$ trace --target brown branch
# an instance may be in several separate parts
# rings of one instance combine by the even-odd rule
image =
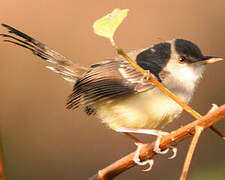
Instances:
[[[0,144],[0,180],[5,180],[4,171],[3,156],[3,145],[4,144]],[[0,131],[0,142],[2,143],[2,135]]]
[[[164,150],[179,143],[181,141],[182,141],[195,134],[195,127],[198,126],[202,127],[203,129],[204,130],[208,128],[217,122],[225,118],[225,104],[220,107],[212,112],[206,114],[206,115],[199,119],[192,122],[187,125],[176,130],[170,133],[169,135],[162,137],[160,145],[160,149]],[[133,152],[115,162],[103,169],[98,171],[98,174],[94,176],[90,179],[106,180],[108,180],[112,179],[121,173],[136,165],[134,164],[133,158],[135,154],[135,152]],[[154,141],[153,143],[145,145],[141,150],[140,153],[140,157],[141,161],[143,161],[151,158],[155,155],[156,155],[153,151],[155,143]]]
[[[219,129],[214,126],[211,126],[210,129],[215,132],[215,133],[221,137],[222,137],[223,140],[225,140],[225,133],[223,132]]]
[[[195,133],[189,148],[184,164],[182,172],[180,179],[181,180],[186,180],[187,174],[190,167],[191,162],[194,152],[195,149],[201,134],[203,132],[203,128],[200,126],[196,126],[195,129]]]
[[[0,180],[4,180],[5,179],[4,176],[4,169],[3,166],[4,168],[3,163],[2,151],[0,151]]]
[[[201,134],[202,134],[203,130],[204,129],[200,126],[196,126],[195,129],[195,133],[190,145],[189,148],[184,164],[182,172],[180,179],[181,180],[186,180],[188,171],[190,167],[191,161],[193,157],[194,152],[198,142]],[[212,112],[218,108],[219,107],[215,104],[213,104],[211,109],[207,112],[209,113]],[[211,130],[213,126],[210,126]]]

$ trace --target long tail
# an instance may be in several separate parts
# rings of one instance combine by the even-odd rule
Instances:
[[[8,33],[4,34],[0,34],[2,36],[7,39],[3,41],[15,44],[30,50],[34,55],[38,56],[44,60],[53,64],[55,65],[51,66],[45,66],[49,69],[58,74],[67,81],[73,85],[74,85],[77,80],[83,73],[87,72],[88,68],[86,68],[77,64],[73,63],[72,61],[68,59],[64,56],[57,52],[51,49],[44,44],[27,35],[8,25],[4,24],[2,24],[2,26],[8,29]]]

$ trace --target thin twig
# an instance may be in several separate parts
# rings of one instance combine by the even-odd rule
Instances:
[[[0,151],[0,180],[4,180],[5,179],[4,176],[4,169],[3,162],[2,151]]]
[[[4,171],[3,156],[3,146],[4,145],[0,144],[0,180],[5,180]],[[0,141],[2,144],[2,134],[0,131]]]
[[[187,174],[190,167],[191,162],[194,152],[194,151],[199,140],[200,136],[203,131],[203,128],[199,126],[196,126],[195,129],[195,134],[190,145],[186,158],[184,164],[182,172],[180,179],[181,180],[186,180]]]
[[[169,135],[162,137],[160,145],[160,149],[164,150],[186,139],[191,136],[195,133],[195,127],[198,126],[202,127],[204,131],[207,127],[208,128],[217,122],[225,118],[225,104],[223,105],[212,112],[206,114],[206,115],[199,119],[192,122],[187,125],[176,130],[170,133]],[[99,171],[97,175],[95,175],[95,179],[102,180],[108,180],[112,179],[121,173],[136,165],[133,160],[133,158],[135,154],[135,152],[133,152],[113,163],[107,167]],[[153,151],[155,143],[154,141],[153,143],[145,145],[141,150],[140,153],[140,157],[141,161],[143,161],[151,158],[155,155],[156,155]]]
[[[199,126],[196,126],[195,129],[195,134],[192,140],[186,157],[183,168],[182,173],[180,179],[181,180],[186,180],[188,171],[189,171],[190,166],[192,158],[193,158],[194,151],[196,147],[197,143],[199,140],[200,136],[203,131],[203,128]],[[217,109],[219,107],[215,104],[213,104],[211,109],[210,109],[208,113],[210,113]],[[209,127],[211,128],[214,126]]]
[[[148,71],[145,70],[140,66],[125,53],[122,49],[118,47],[114,44],[114,46],[116,49],[118,54],[122,55],[132,66],[140,72],[156,86],[164,93],[167,95],[177,103],[186,111],[190,114],[197,119],[201,118],[202,116],[202,115],[183,102],[175,95],[169,90],[165,87],[156,79],[151,76]],[[210,129],[214,131],[214,132],[225,140],[225,135],[222,131],[215,127],[210,127]]]
[[[118,54],[122,55],[132,66],[140,72],[156,86],[164,93],[174,100],[176,102],[184,109],[197,119],[201,118],[202,117],[198,112],[194,110],[189,106],[183,102],[178,98],[169,90],[165,87],[156,79],[151,76],[148,71],[145,70],[140,66],[133,61],[123,50],[118,47],[116,47]]]
[[[223,140],[225,140],[225,133],[223,132],[219,129],[214,126],[211,126],[210,129],[215,132],[215,133],[221,137],[222,137]]]

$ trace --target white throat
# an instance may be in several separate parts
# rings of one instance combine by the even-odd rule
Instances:
[[[164,81],[163,84],[180,98],[186,103],[188,103],[190,100],[195,90],[198,85],[203,73],[205,69],[205,65],[183,64],[178,65],[172,62],[173,63],[168,64],[166,68],[167,69],[173,69],[168,76]]]

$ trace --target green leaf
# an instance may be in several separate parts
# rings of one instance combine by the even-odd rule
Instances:
[[[108,38],[114,45],[114,42],[113,37],[115,32],[118,27],[122,22],[127,15],[128,11],[128,9],[122,9],[124,10],[118,9],[114,9],[112,12],[101,18],[95,21],[93,25],[94,31],[95,33],[99,35]]]

